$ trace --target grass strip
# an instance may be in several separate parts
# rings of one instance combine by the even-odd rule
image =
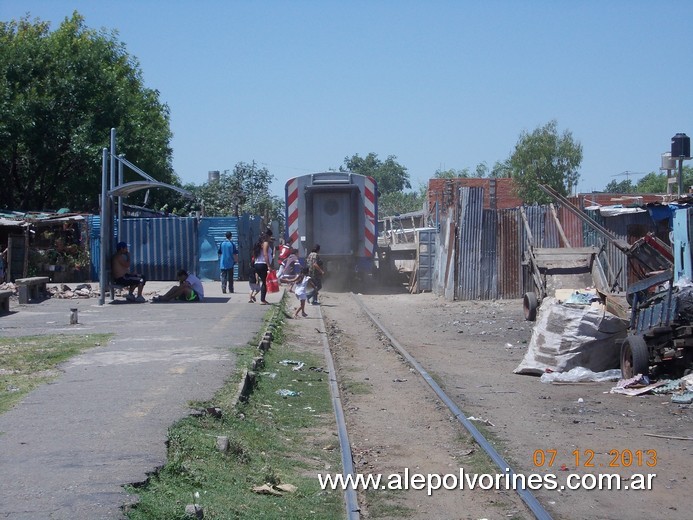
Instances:
[[[204,519],[344,519],[343,492],[320,490],[317,477],[318,472],[341,473],[341,460],[330,397],[327,373],[309,367],[323,367],[324,361],[321,356],[284,344],[280,318],[276,318],[272,347],[265,355],[265,366],[258,374],[256,386],[247,403],[231,408],[242,370],[258,354],[257,343],[249,345],[237,352],[239,371],[210,402],[191,404],[196,408],[216,407],[223,410],[219,419],[207,414],[188,416],[169,429],[167,463],[141,487],[130,487],[128,491],[139,496],[139,501],[125,512],[131,520],[185,519],[185,505],[196,503],[204,509]],[[291,484],[298,490],[283,493],[279,496],[255,493],[253,487],[264,485]],[[225,453],[216,448],[217,436],[228,436],[230,447]],[[282,364],[285,360],[303,362],[304,366],[299,372],[294,364]],[[295,392],[299,395],[282,397],[278,391]]]
[[[0,338],[0,413],[7,411],[20,401],[32,390],[42,384],[56,379],[60,374],[59,365],[86,350],[96,346],[105,345],[113,334],[90,334],[88,335],[61,335],[10,337]]]

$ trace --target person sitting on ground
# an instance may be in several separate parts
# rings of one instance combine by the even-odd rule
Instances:
[[[152,300],[153,303],[157,303],[173,301],[194,302],[201,302],[204,297],[204,289],[201,280],[195,275],[184,270],[180,270],[177,274],[179,281],[179,285],[173,287],[163,295],[155,296]]]
[[[118,285],[128,287],[129,292],[126,298],[129,301],[145,302],[145,300],[142,294],[143,288],[146,282],[144,277],[140,274],[129,272],[131,266],[130,255],[126,242],[118,242],[116,249],[116,253],[113,255],[111,268],[112,272],[113,282]],[[137,288],[138,292],[137,297],[134,296],[134,289]]]

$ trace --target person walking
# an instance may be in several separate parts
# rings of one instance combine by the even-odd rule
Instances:
[[[253,263],[253,265],[251,265],[248,279],[249,281],[249,299],[248,303],[256,303],[256,296],[260,293],[261,289],[261,282]]]
[[[289,248],[290,253],[282,261],[277,273],[277,277],[280,283],[286,283],[290,277],[291,278],[299,274],[302,268],[296,250]]]
[[[234,266],[238,261],[238,250],[235,243],[231,240],[233,234],[229,231],[225,233],[226,238],[219,247],[218,252],[220,256],[220,273],[222,293],[226,293],[228,288],[228,293],[234,293]]]
[[[287,280],[293,283],[293,290],[298,301],[298,305],[295,310],[293,317],[298,319],[299,313],[304,317],[309,316],[305,311],[305,304],[307,299],[311,292],[315,290],[315,284],[309,275],[309,270],[307,267],[302,269],[300,273]]]
[[[266,281],[269,270],[271,268],[273,260],[272,235],[272,231],[268,228],[255,245],[253,250],[254,262],[254,266],[258,276],[261,281],[261,289],[260,293],[261,299],[261,305],[267,305],[270,303],[266,301],[267,288]]]
[[[319,255],[320,249],[320,245],[316,244],[307,258],[307,263],[309,270],[309,275],[314,285],[315,289],[312,295],[311,305],[319,305],[318,296],[319,291],[322,287],[322,278],[325,273],[324,265]]]

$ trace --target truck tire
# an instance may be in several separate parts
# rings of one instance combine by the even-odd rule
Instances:
[[[649,376],[649,350],[645,339],[639,335],[631,335],[624,340],[621,347],[621,370],[623,379],[628,379],[640,374],[645,376]]]
[[[536,293],[532,292],[526,292],[523,298],[523,307],[525,319],[527,321],[535,321],[537,312],[538,302],[537,298]]]

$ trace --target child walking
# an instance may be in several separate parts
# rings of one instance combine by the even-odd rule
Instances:
[[[249,275],[249,288],[250,290],[248,303],[255,303],[257,294],[261,291],[261,281],[254,267],[251,262],[251,265]]]
[[[299,312],[304,317],[308,316],[305,311],[305,305],[308,297],[308,293],[312,293],[315,289],[315,285],[308,275],[309,270],[307,267],[302,269],[298,275],[287,281],[293,282],[294,292],[299,302],[299,306],[295,309],[294,318],[298,318]]]

